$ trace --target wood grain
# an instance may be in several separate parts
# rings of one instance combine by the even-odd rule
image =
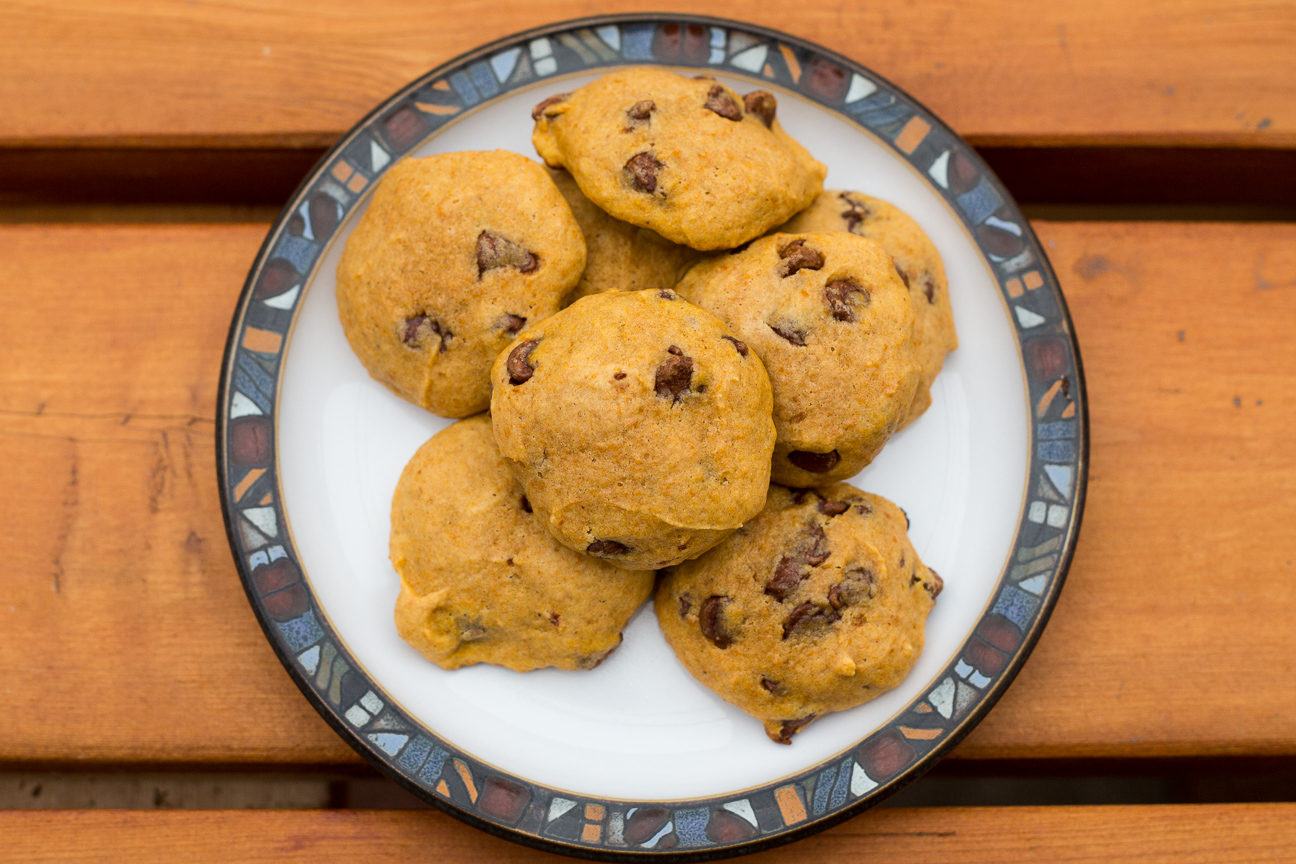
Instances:
[[[742,859],[757,864],[800,861],[855,862],[866,860],[901,860],[914,863],[958,861],[962,864],[1126,862],[1145,864],[1235,864],[1289,860],[1296,851],[1296,804],[1252,804],[1236,805],[878,809],[803,841]],[[434,811],[120,811],[0,811],[0,844],[13,864],[184,861],[196,864],[293,864],[324,864],[328,862],[493,861],[520,864],[566,860],[488,835]]]
[[[380,0],[359,4],[338,0],[263,0],[254,4],[122,0],[118,2],[5,0],[0,3],[0,56],[6,57],[6,74],[0,78],[0,146],[325,146],[388,94],[431,68],[469,49],[526,28],[593,14],[653,9],[698,12],[697,3],[631,0],[507,2]],[[715,0],[704,11],[779,29],[812,40],[858,60],[912,93],[975,144],[1132,144],[1273,147],[1296,147],[1296,5],[1290,2],[1231,3],[1226,0],[1055,0],[1046,4],[1015,0],[804,4]]]
[[[217,376],[229,315],[266,226],[0,226],[0,474],[0,657],[7,708],[0,763],[73,765],[117,762],[348,766],[359,761],[301,698],[260,634],[235,574],[218,510],[212,443]],[[1296,496],[1296,355],[1288,343],[1296,324],[1296,225],[1040,224],[1039,229],[1072,304],[1089,380],[1093,444],[1089,503],[1075,564],[1052,621],[1016,684],[955,755],[967,758],[1296,754]]]

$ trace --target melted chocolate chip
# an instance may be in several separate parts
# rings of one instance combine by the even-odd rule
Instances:
[[[772,694],[776,694],[782,690],[782,685],[778,682],[768,678],[769,677],[762,676],[760,680],[760,686],[768,692]]]
[[[793,736],[815,719],[816,715],[812,714],[804,718],[792,720],[785,720],[781,722],[777,735],[767,733],[771,739],[777,743],[789,745]]]
[[[642,152],[632,157],[625,165],[625,170],[634,186],[641,191],[650,194],[656,193],[657,187],[657,175],[664,165],[648,152]]]
[[[682,350],[673,345],[667,349],[671,356],[658,366],[656,371],[654,390],[658,397],[671,399],[673,404],[678,403],[689,390],[693,372],[693,362],[691,358],[684,356]]]
[[[521,498],[520,503],[521,509],[527,513],[532,513],[533,509],[527,497],[524,494]]]
[[[817,508],[821,513],[830,516],[837,516],[847,511],[850,506],[848,502],[831,500],[823,500],[818,503]]]
[[[779,255],[782,260],[778,266],[777,272],[780,277],[786,278],[804,269],[813,270],[818,270],[823,267],[824,259],[821,253],[811,247],[806,247],[804,239],[796,239],[779,250]]]
[[[461,641],[466,642],[476,641],[485,638],[488,632],[480,620],[466,617],[461,617],[456,620],[456,627],[459,631],[459,637]]]
[[[507,267],[514,267],[526,275],[535,272],[539,266],[538,256],[504,237],[482,230],[477,240],[476,252],[480,279],[487,271]]]
[[[515,315],[510,313],[506,313],[502,320],[503,327],[507,332],[515,334],[519,332],[524,327],[527,320],[525,317]]]
[[[790,452],[788,457],[790,462],[797,467],[808,472],[820,474],[825,473],[833,469],[840,460],[839,454],[835,449],[827,453],[817,453],[799,450]]]
[[[685,618],[692,609],[692,600],[690,595],[685,593],[678,596],[679,614],[681,618]]]
[[[768,91],[760,90],[748,93],[744,97],[744,105],[748,113],[755,114],[768,128],[772,128],[776,113],[777,102],[773,94]]]
[[[586,553],[595,556],[605,557],[623,555],[631,551],[630,547],[616,541],[610,540],[596,540],[587,546]]]
[[[771,323],[767,325],[779,336],[791,344],[799,347],[803,347],[807,344],[806,340],[808,332],[797,328],[793,325],[785,321],[775,324]]]
[[[842,580],[829,589],[827,597],[831,608],[837,611],[847,605],[858,605],[874,598],[880,590],[876,575],[868,568],[856,567],[847,570]]]
[[[669,301],[674,301],[680,296],[670,289],[661,289],[658,293],[659,298]]]
[[[827,539],[822,527],[816,524],[812,524],[807,527],[803,541],[803,550],[802,555],[811,566],[817,566],[827,560],[830,553]]]
[[[582,670],[588,670],[596,668],[600,665],[620,647],[624,639],[623,635],[619,634],[617,644],[601,654],[597,655],[589,655],[578,658],[576,666]]]
[[[809,575],[805,568],[806,561],[794,555],[781,557],[775,569],[775,574],[765,586],[764,593],[773,597],[780,602],[784,602],[797,588],[801,580]]]
[[[784,641],[799,630],[807,632],[820,627],[826,626],[839,620],[841,616],[835,610],[825,609],[810,602],[806,602],[799,605],[788,615],[783,624],[782,637]]]
[[[898,263],[893,262],[895,270],[907,289],[910,286],[910,279],[906,272],[902,269]]]
[[[628,118],[633,121],[644,121],[649,119],[656,106],[654,102],[650,100],[644,100],[636,103],[628,109],[626,113]]]
[[[627,377],[627,373],[622,372],[618,372],[613,375],[614,380],[622,380]]]
[[[742,111],[737,102],[720,84],[715,84],[708,90],[708,97],[704,106],[708,110],[730,121],[742,121]]]
[[[834,280],[825,287],[823,294],[832,316],[836,320],[846,322],[856,321],[855,308],[856,294],[862,305],[868,305],[870,298],[869,293],[851,280]]]
[[[923,292],[929,304],[934,304],[934,300],[936,284],[932,275],[928,273],[924,273],[921,277],[920,281],[923,287]]]
[[[534,367],[530,365],[530,356],[540,340],[530,339],[521,343],[510,352],[506,365],[511,384],[515,386],[523,384],[534,375]]]
[[[532,113],[533,120],[538,121],[542,115],[545,115],[546,110],[553,105],[566,101],[570,97],[571,93],[560,93],[545,99],[534,107]]]
[[[743,357],[747,357],[749,354],[749,349],[745,342],[741,341],[734,337],[726,335],[721,337],[723,339],[731,342],[739,354]]]
[[[863,516],[867,516],[871,515],[873,511],[871,507],[865,503],[859,503],[855,505],[856,511]]]
[[[900,509],[905,518],[906,524],[906,530],[908,530],[910,526],[910,520],[906,511],[902,508],[897,508]]]
[[[547,616],[550,623],[554,626],[558,626],[560,622],[560,617],[559,613],[551,611]]]
[[[724,627],[723,612],[724,608],[731,600],[727,597],[713,595],[703,602],[699,614],[699,624],[703,635],[719,648],[724,649],[733,643],[733,635]]]
[[[929,578],[924,583],[924,587],[928,592],[934,601],[943,590],[944,584],[943,579],[933,570],[929,569]]]
[[[408,347],[415,348],[421,347],[431,337],[435,337],[439,342],[439,353],[445,353],[453,336],[450,330],[426,315],[417,315],[406,319],[402,336],[403,341]]]
[[[871,211],[863,204],[851,198],[845,193],[840,193],[839,198],[848,208],[840,214],[846,223],[848,232],[860,234],[863,233],[856,230],[862,223],[871,217]]]

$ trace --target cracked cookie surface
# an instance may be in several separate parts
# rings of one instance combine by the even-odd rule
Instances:
[[[769,379],[760,358],[714,316],[667,290],[594,294],[522,332],[494,364],[492,410],[496,440],[513,467],[539,519],[557,539],[569,547],[628,569],[653,569],[700,555],[761,510],[764,504],[775,437]]]
[[[396,628],[403,639],[434,663],[449,669],[485,662],[523,672],[549,666],[570,670],[593,668],[619,646],[623,627],[653,589],[652,572],[628,572],[560,545],[535,521],[523,492],[493,440],[490,419],[482,414],[449,426],[422,446],[404,469],[393,499],[390,556],[403,584],[395,609]]]
[[[462,417],[485,410],[490,400],[490,367],[496,357],[524,325],[556,313],[564,296],[577,284],[585,264],[585,243],[568,205],[542,166],[517,154],[495,151],[451,153],[401,161],[387,172],[346,245],[337,272],[337,308],[348,342],[371,376],[402,397],[441,416]]]
[[[761,90],[742,96],[710,78],[687,78],[662,69],[634,68],[613,72],[571,93],[552,96],[535,107],[533,144],[548,166],[567,168],[585,196],[616,219],[650,229],[671,241],[704,251],[731,248],[762,234],[809,205],[822,190],[826,169],[780,127],[775,96]]]
[[[914,400],[900,428],[914,422],[931,404],[931,385],[941,370],[946,355],[958,347],[946,275],[942,260],[935,246],[916,221],[903,211],[886,201],[851,191],[830,190],[821,193],[812,205],[780,228],[780,232],[795,233],[826,231],[846,231],[875,241],[893,257],[898,272],[910,291],[915,318],[914,329],[915,354],[921,374]]]
[[[923,649],[926,619],[944,582],[921,562],[907,537],[907,518],[895,504],[842,483],[815,490],[795,490],[772,485],[764,511],[708,554],[667,570],[655,593],[655,611],[666,639],[689,672],[722,698],[762,721],[771,740],[784,744],[815,718],[862,704],[897,686],[909,672]]]
[[[777,439],[771,472],[774,482],[799,487],[817,486],[851,477],[869,464],[907,415],[920,377],[914,353],[912,301],[889,256],[876,242],[844,233],[824,232],[763,237],[741,252],[704,259],[689,270],[676,288],[681,295],[717,315],[763,360],[772,382]]]

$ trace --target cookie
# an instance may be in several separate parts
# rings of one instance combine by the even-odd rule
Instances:
[[[790,233],[829,231],[846,231],[875,241],[893,257],[898,272],[910,291],[915,315],[914,331],[915,351],[921,374],[914,400],[901,428],[918,418],[931,403],[930,387],[941,370],[945,356],[958,347],[946,276],[941,257],[932,242],[914,220],[901,210],[886,201],[850,191],[824,191],[810,208],[794,217],[779,230]]]
[[[373,200],[348,240],[337,271],[337,308],[348,342],[371,376],[405,399],[446,417],[461,417],[485,410],[490,398],[490,367],[498,354],[528,322],[536,322],[558,311],[562,298],[577,284],[585,263],[585,244],[569,207],[541,165],[511,152],[452,153],[402,161],[391,168],[375,190]]]
[[[826,232],[795,235],[778,234],[756,240],[744,251],[703,260],[689,270],[676,289],[685,298],[716,314],[765,362],[774,390],[774,420],[778,435],[771,471],[774,482],[797,487],[816,486],[853,476],[873,459],[907,414],[920,377],[913,346],[913,315],[910,295],[895,270],[890,256],[875,242],[845,233]]]
[[[775,437],[769,379],[759,357],[715,317],[668,290],[593,294],[534,326],[528,326],[498,359],[493,370],[492,416],[497,443],[519,478],[539,521],[564,545],[628,569],[653,569],[701,555],[762,509]]]
[[[566,167],[589,200],[618,220],[653,230],[670,241],[704,251],[734,247],[762,234],[811,204],[821,190],[827,169],[786,133],[777,120],[775,96],[762,90],[741,96],[711,78],[687,78],[662,69],[634,68],[613,72],[571,93],[552,96],[535,106],[533,144],[550,167]]]
[[[447,670],[484,662],[521,672],[549,666],[570,670],[594,668],[621,643],[621,629],[652,591],[653,573],[631,573],[572,551],[553,540],[535,520],[521,488],[495,445],[488,416],[480,415],[453,424],[425,443],[405,467],[393,498],[390,558],[403,583],[394,614],[399,635],[428,659]]]
[[[923,650],[925,621],[944,582],[921,563],[906,534],[907,518],[893,503],[844,483],[816,490],[793,490],[773,485],[763,512],[707,555],[668,570],[656,591],[655,610],[663,632],[677,657],[695,678],[727,701],[763,721],[770,739],[785,744],[814,718],[863,704],[900,684]]]
[[[565,301],[567,305],[584,296],[605,291],[672,289],[684,268],[701,254],[685,246],[670,242],[651,230],[614,219],[587,199],[568,172],[561,169],[550,169],[551,177],[571,208],[585,238],[587,253],[585,270],[577,286]]]

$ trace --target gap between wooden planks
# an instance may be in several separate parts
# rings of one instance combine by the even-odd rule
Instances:
[[[261,635],[236,576],[218,510],[213,452],[214,406],[219,366],[231,310],[267,226],[25,226],[0,228],[0,632],[6,718],[0,764],[355,765],[359,761],[300,696]],[[954,755],[968,758],[1117,757],[1296,754],[1296,447],[1296,355],[1288,343],[1296,324],[1296,225],[1044,224],[1037,226],[1072,305],[1088,376],[1092,425],[1091,485],[1079,550],[1061,601],[1033,657],[1004,699]]]
[[[699,12],[696,2],[612,0],[597,4],[572,0],[419,3],[400,0],[366,2],[275,0],[236,4],[180,4],[159,0],[0,2],[0,55],[6,59],[6,74],[0,78],[0,146],[243,147],[328,146],[380,101],[405,84],[458,54],[524,29],[594,14],[656,9]],[[1061,144],[1296,147],[1296,6],[1289,2],[1238,5],[1224,0],[1060,0],[1043,5],[1022,0],[937,0],[921,3],[868,3],[858,0],[820,5],[713,0],[704,11],[788,32],[848,55],[905,88],[976,145]]]
[[[1296,851],[1296,805],[1288,804],[877,809],[810,838],[741,860],[755,864],[802,861],[846,862],[903,860],[912,863],[957,861],[961,864],[1125,862],[1144,864],[1224,864],[1289,860]],[[346,862],[493,861],[521,864],[566,860],[488,835],[434,811],[65,811],[0,811],[0,846],[13,864],[183,861],[195,864],[274,864]]]

